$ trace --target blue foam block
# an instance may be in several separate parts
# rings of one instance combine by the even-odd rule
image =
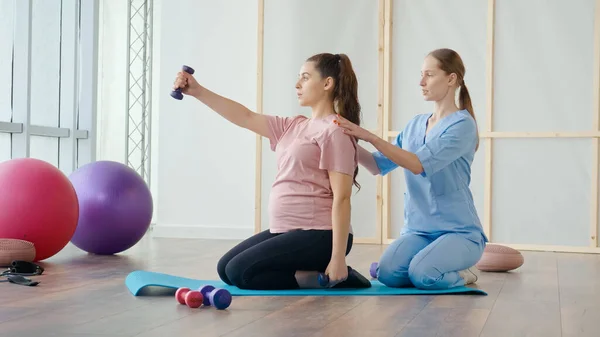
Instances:
[[[175,289],[182,287],[187,287],[192,289],[196,289],[203,285],[209,284],[217,288],[223,288],[228,290],[232,296],[378,296],[401,295],[420,295],[443,294],[455,294],[460,293],[464,294],[487,295],[483,290],[467,287],[459,287],[443,290],[423,290],[415,288],[390,288],[375,280],[371,281],[373,287],[360,289],[338,289],[334,288],[314,289],[270,290],[247,290],[228,285],[221,281],[213,280],[200,280],[176,276],[167,274],[145,271],[133,271],[126,278],[125,283],[130,292],[135,296],[138,296],[143,288],[151,286]]]

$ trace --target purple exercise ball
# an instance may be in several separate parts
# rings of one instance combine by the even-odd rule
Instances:
[[[121,163],[110,161],[98,161],[84,165],[72,173],[69,178],[75,189],[79,203],[79,217],[77,227],[71,241],[77,247],[89,253],[100,255],[112,255],[129,249],[142,239],[150,225],[153,212],[153,201],[151,193],[145,181],[131,168]]]

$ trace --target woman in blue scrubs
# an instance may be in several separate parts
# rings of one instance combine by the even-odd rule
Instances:
[[[400,236],[385,250],[380,259],[377,272],[379,281],[390,287],[415,287],[423,289],[444,289],[473,283],[477,281],[477,276],[471,269],[482,256],[487,239],[481,225],[469,186],[471,178],[471,165],[479,144],[477,127],[469,94],[464,80],[465,68],[460,56],[451,49],[437,49],[428,54],[423,63],[420,84],[424,100],[434,102],[433,113],[419,114],[410,121],[392,143],[388,142],[339,116],[336,122],[345,132],[373,145],[378,151],[372,153],[360,147],[359,162],[373,174],[385,175],[398,167],[402,167],[405,173],[406,189],[404,204],[404,225]],[[455,99],[456,90],[460,90],[458,107]]]

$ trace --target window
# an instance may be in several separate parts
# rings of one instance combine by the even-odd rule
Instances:
[[[15,158],[30,157],[44,160],[60,168],[65,174],[69,174],[79,166],[95,160],[95,134],[98,24],[98,2],[75,0],[49,1],[39,0],[28,1],[13,0],[0,1],[0,162]]]

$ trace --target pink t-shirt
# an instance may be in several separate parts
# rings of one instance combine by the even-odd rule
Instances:
[[[273,116],[267,116],[271,135],[269,136],[271,148],[276,154],[278,173],[270,191],[269,208],[270,231],[275,234],[297,229],[317,229],[332,230],[332,212],[333,192],[330,185],[328,171],[332,170],[353,176],[358,163],[357,143],[354,138],[344,133],[333,121],[337,115],[330,115],[321,119],[311,119],[304,116],[287,117]]]

